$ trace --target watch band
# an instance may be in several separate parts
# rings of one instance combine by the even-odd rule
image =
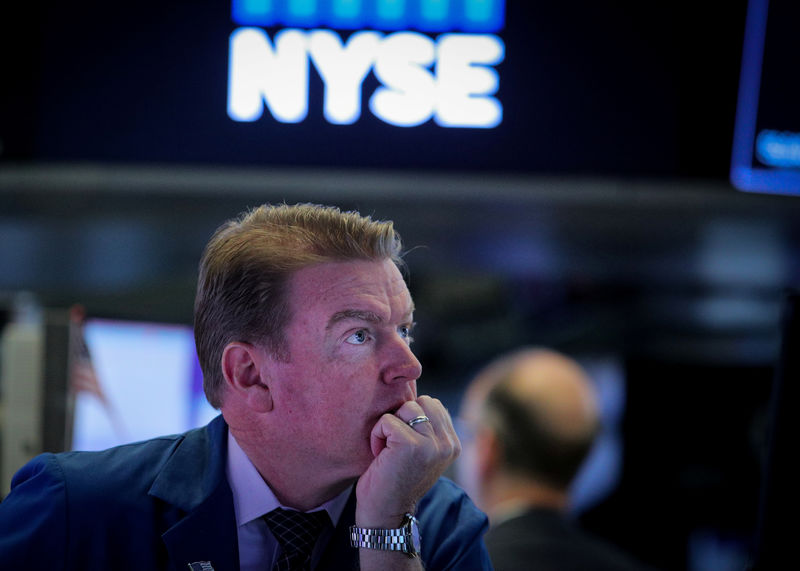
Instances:
[[[419,555],[419,535],[417,527],[418,521],[410,514],[406,514],[400,528],[392,529],[383,529],[361,528],[354,525],[350,527],[350,539],[352,547],[394,551],[400,551],[413,557]]]

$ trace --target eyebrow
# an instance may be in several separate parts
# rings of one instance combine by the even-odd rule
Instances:
[[[349,309],[337,312],[329,319],[326,329],[330,329],[339,322],[349,320],[360,320],[372,323],[381,323],[385,320],[375,312],[363,310]],[[410,315],[413,315],[414,307],[412,305],[407,314],[409,319],[411,319]]]
[[[379,323],[383,321],[379,315],[373,312],[369,311],[348,309],[335,313],[330,319],[326,328],[329,329],[339,322],[347,320],[361,320],[373,323]]]

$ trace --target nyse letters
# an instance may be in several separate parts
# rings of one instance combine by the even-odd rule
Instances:
[[[306,118],[308,111],[309,60],[313,64],[324,84],[323,114],[328,122],[335,124],[352,124],[361,117],[363,83],[370,70],[381,84],[369,98],[369,108],[373,115],[390,124],[406,127],[419,125],[431,119],[443,127],[494,127],[502,121],[502,104],[494,97],[500,80],[494,67],[504,58],[504,46],[500,38],[491,34],[444,34],[436,40],[417,32],[397,32],[385,36],[375,31],[355,32],[344,43],[335,31],[325,30],[308,31],[289,29],[278,32],[273,41],[261,28],[238,28],[230,38],[228,114],[235,121],[257,121],[262,115],[265,107],[276,120],[286,123],[296,123]]]

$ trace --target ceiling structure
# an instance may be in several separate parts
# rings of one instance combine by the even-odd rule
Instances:
[[[0,174],[1,291],[33,291],[45,305],[63,306],[82,301],[93,314],[164,321],[190,322],[196,264],[207,238],[221,221],[259,203],[308,201],[329,203],[394,221],[407,246],[411,288],[419,308],[418,347],[435,362],[473,366],[496,351],[523,343],[549,344],[573,351],[644,355],[661,359],[706,362],[770,363],[779,348],[781,299],[787,288],[797,287],[800,276],[798,265],[800,202],[792,198],[740,193],[725,183],[703,180],[638,180],[371,171],[264,169],[216,169],[83,164],[4,167]]]

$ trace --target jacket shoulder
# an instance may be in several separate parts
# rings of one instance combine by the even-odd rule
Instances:
[[[176,498],[183,499],[190,488],[197,497],[220,472],[218,458],[223,453],[213,451],[211,444],[222,439],[224,423],[214,422],[209,426],[178,435],[161,437],[96,452],[71,452],[39,455],[21,468],[13,478],[11,491],[0,505],[0,568],[42,568],[63,569],[67,561],[70,569],[143,568],[161,568],[168,557],[160,535],[184,517],[187,510],[178,502],[170,502],[170,496],[151,493],[157,482],[165,480],[164,474],[177,475],[178,479],[171,484]],[[161,490],[171,491],[162,483]]]
[[[482,538],[488,528],[488,517],[478,509],[464,491],[448,478],[440,478],[427,494],[420,500],[417,511],[417,517],[420,521],[422,557],[426,564],[426,569],[435,570],[453,569],[466,570],[480,570],[491,569],[487,552]]]
[[[115,447],[101,451],[86,452],[82,451],[40,455],[21,468],[12,481],[12,493],[20,483],[37,477],[60,478],[68,488],[71,495],[78,495],[87,499],[94,497],[107,498],[129,495],[139,491],[146,493],[152,483],[177,448],[185,439],[187,435],[173,435]]]

